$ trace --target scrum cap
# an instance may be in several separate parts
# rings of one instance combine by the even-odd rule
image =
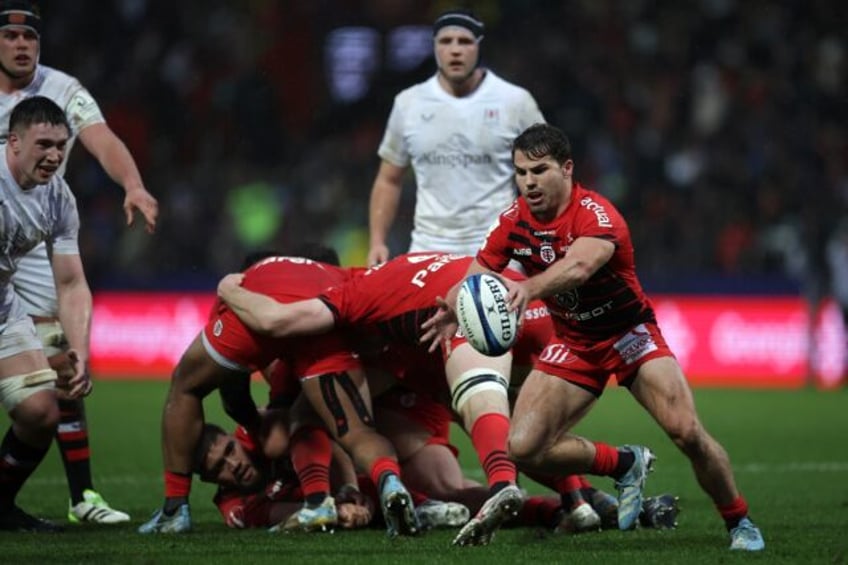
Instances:
[[[28,27],[40,35],[41,29],[41,19],[39,10],[36,4],[29,0],[0,0],[0,28],[8,26],[19,26]]]
[[[449,26],[458,26],[469,30],[478,41],[483,38],[484,26],[483,22],[476,17],[470,10],[455,9],[442,13],[435,21],[433,25],[433,36],[435,37],[442,28]]]

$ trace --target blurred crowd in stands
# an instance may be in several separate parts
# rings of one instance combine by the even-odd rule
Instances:
[[[77,75],[99,101],[113,129],[129,144],[150,191],[160,200],[161,220],[156,236],[122,228],[121,193],[83,150],[75,151],[67,175],[82,209],[83,255],[93,288],[213,289],[219,275],[237,268],[245,252],[260,248],[282,248],[305,238],[337,245],[346,264],[361,263],[367,250],[367,202],[378,163],[376,151],[395,93],[435,72],[427,34],[434,16],[447,7],[471,6],[488,25],[482,47],[483,63],[534,94],[546,118],[569,133],[576,153],[576,178],[610,196],[630,221],[641,275],[649,290],[803,292],[811,296],[831,293],[830,275],[848,272],[848,10],[845,3],[813,0],[572,0],[485,0],[449,3],[438,0],[75,0],[42,2],[46,26],[41,61]],[[410,200],[394,230],[393,253],[405,252],[412,211]],[[400,29],[408,41],[389,41]],[[402,54],[406,65],[391,63]]]

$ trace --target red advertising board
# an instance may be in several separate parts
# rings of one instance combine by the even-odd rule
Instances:
[[[812,323],[806,303],[798,297],[704,297],[659,295],[653,298],[661,329],[694,386],[729,386],[790,388],[803,386],[811,377],[820,387],[831,387],[839,384],[846,359],[846,337],[838,307],[828,302]],[[203,326],[215,297],[205,294],[151,293],[98,293],[95,297],[92,333],[91,370],[97,378],[168,378],[179,357]]]

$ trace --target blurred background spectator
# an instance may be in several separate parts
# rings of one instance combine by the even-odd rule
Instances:
[[[220,274],[233,270],[246,252],[308,239],[336,245],[345,264],[364,264],[367,247],[367,206],[379,141],[395,92],[434,73],[430,22],[445,8],[470,5],[488,26],[481,54],[505,78],[522,85],[535,96],[546,119],[568,132],[576,151],[576,176],[609,196],[630,221],[643,281],[652,292],[803,292],[814,301],[830,291],[825,247],[848,212],[848,3],[824,1],[706,0],[680,3],[669,0],[486,0],[450,3],[439,0],[74,0],[42,0],[45,30],[41,61],[77,75],[99,101],[111,126],[126,141],[162,211],[157,236],[122,228],[121,193],[84,151],[74,151],[67,176],[80,201],[84,258],[92,288],[213,289]],[[392,253],[407,249],[413,205],[405,204],[393,229]]]

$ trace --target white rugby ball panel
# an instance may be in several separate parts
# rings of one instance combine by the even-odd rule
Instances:
[[[508,289],[497,277],[486,273],[479,273],[466,278],[461,285],[457,299],[456,311],[460,329],[470,344],[481,353],[492,356],[502,355],[512,347],[517,336],[518,326],[516,313],[508,310]]]

